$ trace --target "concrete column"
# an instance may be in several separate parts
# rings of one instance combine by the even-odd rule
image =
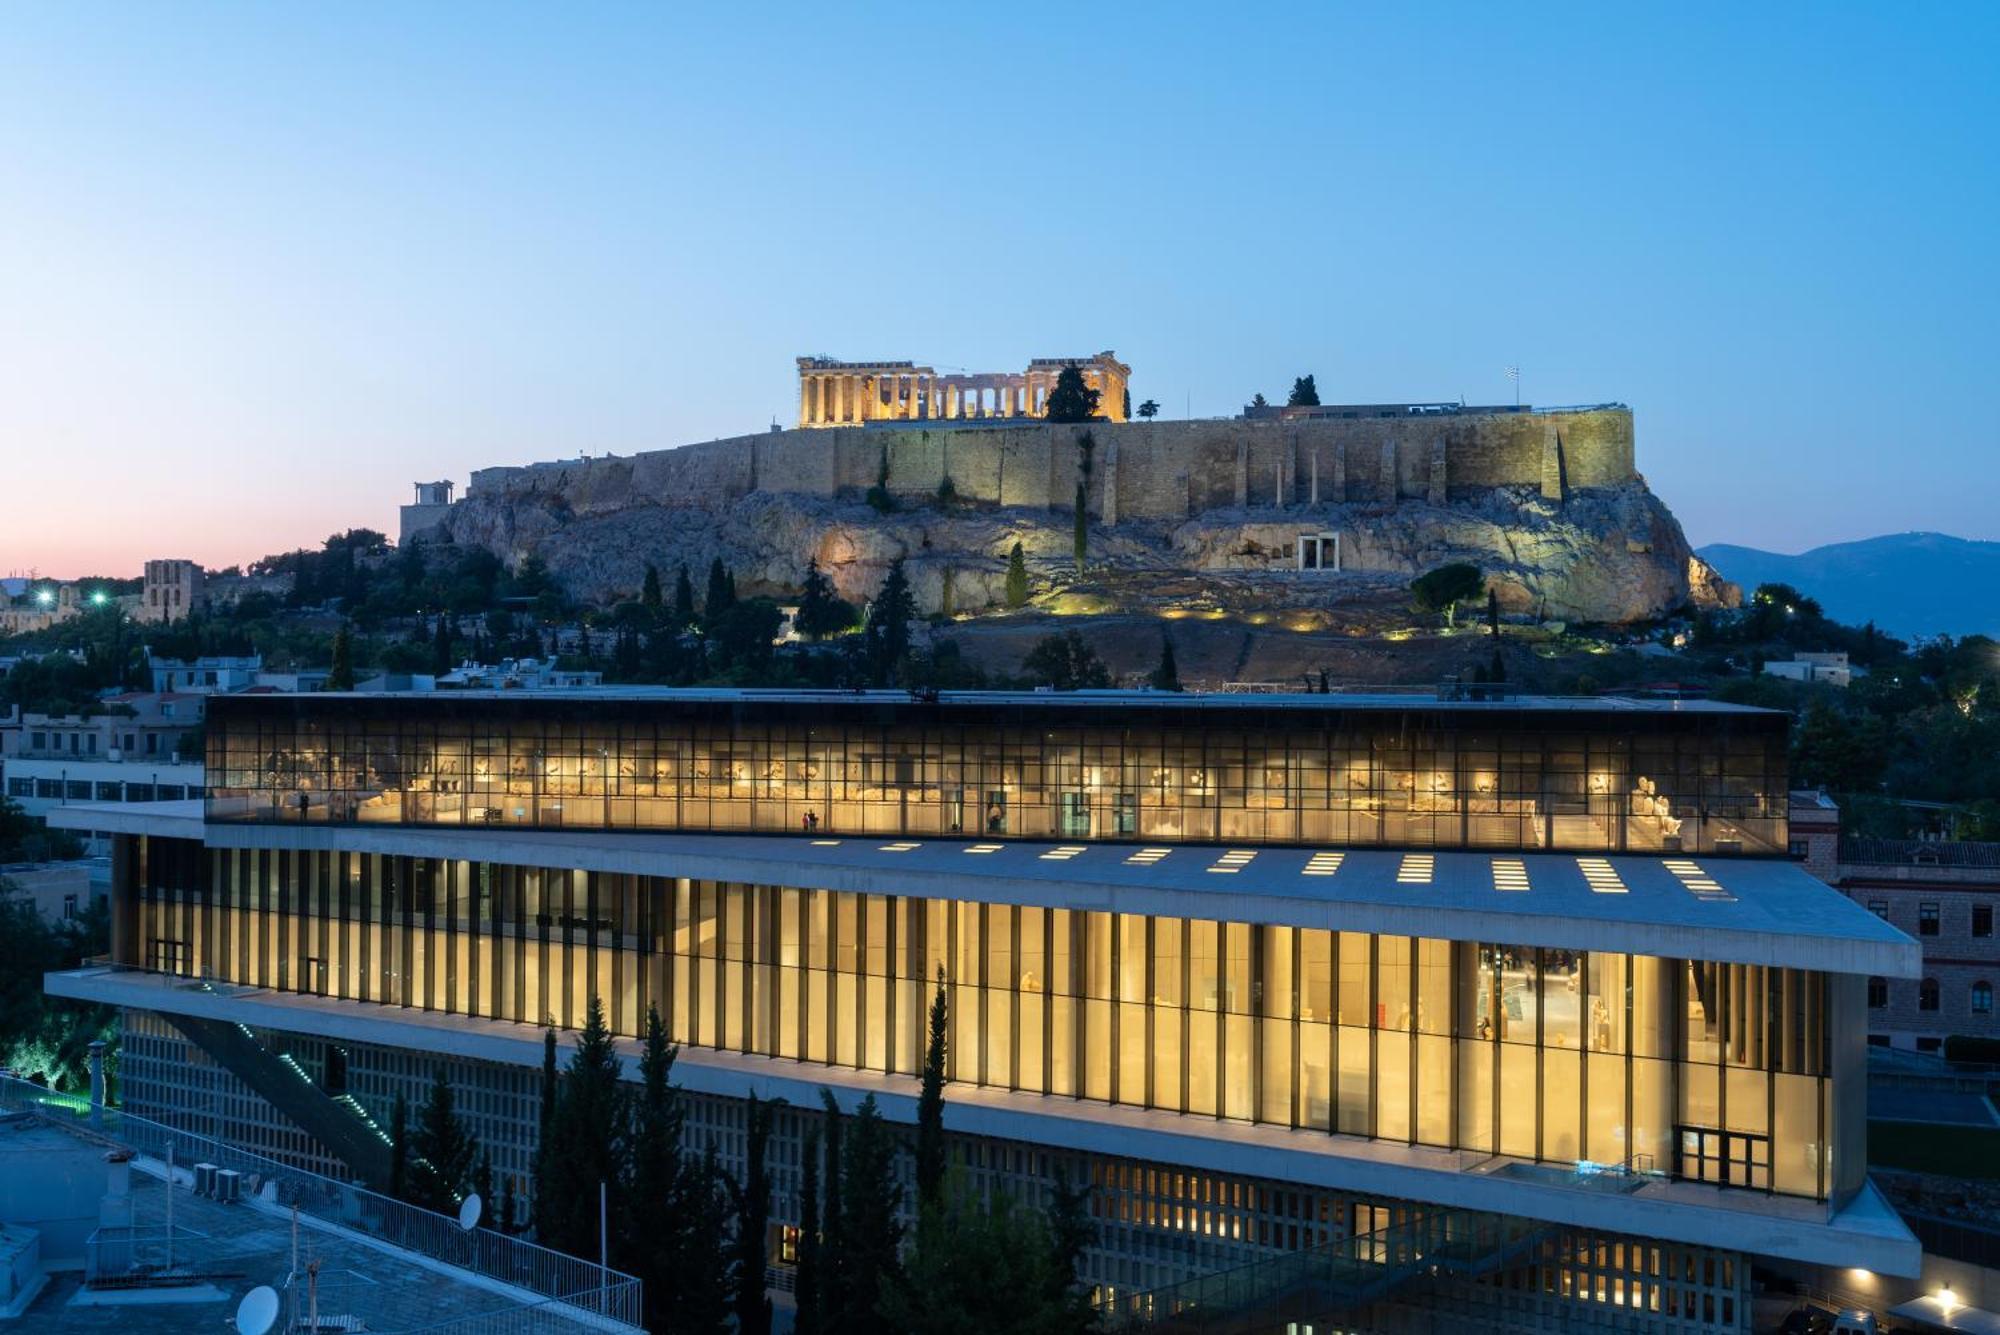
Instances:
[[[959,401],[959,385],[955,382],[948,382],[945,388],[945,402],[944,417],[948,419],[954,419],[958,417]]]
[[[812,379],[811,375],[801,374],[799,380],[799,390],[800,396],[798,422],[800,426],[809,425],[811,421],[810,410],[810,403]]]
[[[88,1046],[89,1058],[90,1098],[90,1120],[94,1126],[101,1123],[105,1096],[104,1054],[107,1045],[100,1040],[93,1040]]]

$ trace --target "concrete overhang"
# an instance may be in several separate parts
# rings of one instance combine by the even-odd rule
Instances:
[[[184,839],[201,840],[204,834],[204,803],[200,798],[174,801],[129,803],[115,802],[89,802],[65,804],[48,809],[45,821],[51,828]]]
[[[346,851],[1000,903],[1626,953],[1902,978],[1921,977],[1922,953],[1918,943],[1788,860],[1628,855],[1608,856],[1246,846],[1075,844],[951,838],[622,833],[354,825],[215,823],[205,827],[210,847]]]
[[[1623,1195],[1504,1176],[1507,1162],[1489,1155],[1099,1104],[1075,1099],[951,1085],[946,1098],[946,1125],[955,1132],[1132,1159],[1525,1217],[1556,1224],[1734,1250],[1776,1258],[1914,1278],[1921,1268],[1921,1246],[1871,1185],[1836,1213],[1818,1202],[1693,1183],[1656,1181]],[[535,1026],[193,981],[159,974],[90,969],[46,975],[45,991],[70,999],[531,1068],[542,1062],[543,1032]],[[695,1093],[782,1099],[811,1107],[825,1088],[849,1109],[870,1093],[891,1121],[914,1123],[919,1091],[915,1078],[683,1047],[674,1066],[679,1085]],[[628,1079],[637,1079],[638,1042],[615,1040]]]

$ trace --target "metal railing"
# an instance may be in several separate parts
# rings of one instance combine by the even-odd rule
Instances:
[[[1136,1294],[1117,1295],[1098,1304],[1108,1329],[1115,1332],[1232,1330],[1265,1323],[1319,1322],[1387,1295],[1405,1280],[1430,1272],[1485,1273],[1540,1242],[1549,1227],[1537,1221],[1448,1209],[1311,1248],[1287,1253]]]
[[[523,1289],[566,1308],[572,1321],[581,1312],[624,1326],[638,1326],[642,1319],[642,1283],[633,1276],[487,1228],[462,1229],[456,1219],[215,1140],[108,1107],[95,1107],[12,1076],[0,1076],[0,1112],[27,1112],[53,1122],[73,1133],[115,1143],[165,1162],[171,1145],[179,1176],[198,1161],[239,1172],[245,1196],[300,1210],[302,1214],[383,1240],[433,1260]]]

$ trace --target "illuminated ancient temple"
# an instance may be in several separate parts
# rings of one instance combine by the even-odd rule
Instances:
[[[1061,370],[1073,365],[1081,371],[1088,387],[1098,392],[1098,416],[1110,421],[1126,421],[1126,395],[1131,369],[1108,350],[1089,358],[1036,358],[1020,373],[947,373],[909,361],[848,362],[824,357],[797,358],[800,386],[799,428],[815,428],[860,425],[875,421],[917,421],[1042,418]]]

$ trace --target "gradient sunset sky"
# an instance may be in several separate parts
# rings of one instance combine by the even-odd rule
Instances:
[[[660,448],[791,421],[799,353],[1012,370],[1032,356],[1116,350],[1167,415],[1226,415],[1312,371],[1327,401],[1510,400],[1510,363],[1532,403],[1629,402],[1636,410],[1640,467],[1695,540],[1788,549],[1912,528],[1999,539],[2000,305],[2000,8],[1967,3],[1911,6],[961,6],[47,5],[10,8],[0,49],[0,573],[134,573],[152,555],[230,565],[359,524],[390,530],[412,483],[492,464]]]

